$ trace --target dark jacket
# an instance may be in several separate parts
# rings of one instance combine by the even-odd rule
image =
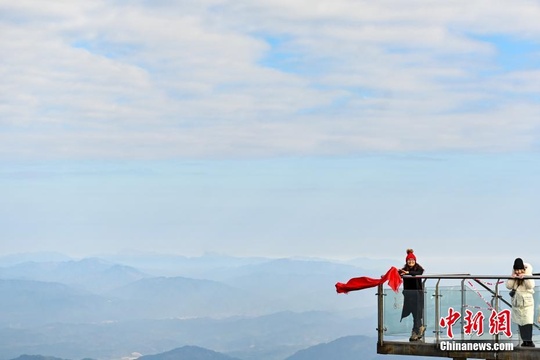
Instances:
[[[422,279],[418,279],[411,277],[405,277],[403,280],[403,286],[404,290],[423,290]],[[408,276],[409,275],[413,276],[422,275],[424,271],[423,267],[417,263],[412,267],[408,267],[410,266],[406,265],[401,269],[409,272]]]
[[[409,272],[409,274],[403,278],[403,289],[404,301],[401,318],[402,319],[412,314],[421,318],[424,306],[424,299],[422,279],[414,278],[414,276],[423,275],[424,269],[417,263],[412,267],[405,265],[402,269]]]

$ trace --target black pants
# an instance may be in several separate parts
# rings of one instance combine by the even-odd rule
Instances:
[[[528,324],[526,325],[519,325],[519,332],[521,337],[523,341],[532,341],[533,324]]]
[[[419,332],[420,327],[423,325],[423,309],[419,308],[417,310],[412,313],[413,317],[413,329],[416,333],[420,333]],[[531,331],[532,333],[532,328]]]
[[[413,319],[413,331],[418,333],[420,328],[423,324],[423,315],[424,305],[423,290],[403,290],[404,300],[404,304],[401,319],[406,317],[412,313]]]

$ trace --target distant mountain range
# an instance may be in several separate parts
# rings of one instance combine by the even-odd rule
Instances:
[[[38,355],[22,355],[12,360],[63,360],[63,359],[55,357]]]
[[[218,349],[228,356],[244,360],[281,360],[313,345],[322,344],[351,334],[370,335],[376,326],[376,297],[371,289],[347,295],[336,294],[334,284],[358,276],[380,276],[389,265],[377,262],[378,268],[366,269],[349,264],[318,259],[282,259],[242,258],[212,255],[194,258],[152,254],[117,257],[77,259],[65,258],[58,254],[24,255],[0,257],[0,336],[0,360],[10,360],[22,354],[50,354],[67,359],[96,358],[118,359],[128,357],[133,353],[154,354],[189,345],[209,349]]]
[[[138,314],[148,318],[179,318],[207,316],[209,317],[216,316],[222,317],[239,315],[245,309],[244,315],[249,313],[249,309],[258,315],[265,310],[251,303],[252,296],[241,289],[230,286],[216,281],[178,277],[157,277],[142,279],[116,289],[106,294],[111,298],[123,300],[122,305],[125,312],[123,318],[129,318],[131,314]]]
[[[0,278],[8,279],[31,280],[47,282],[55,282],[60,283],[99,294],[141,279],[152,276],[140,271],[133,267],[113,263],[97,258],[88,258],[80,260],[38,262],[34,261],[18,263],[6,267],[0,268]]]
[[[338,281],[346,281],[351,277],[371,272],[350,265],[329,262],[286,259],[267,259],[266,263],[258,259],[252,263],[237,266],[239,262],[235,257],[228,267],[224,258],[219,261],[220,268],[214,272],[207,259],[191,260],[179,259],[192,265],[197,262],[200,272],[205,263],[210,267],[206,272],[207,278],[192,278],[181,275],[168,277],[147,274],[134,267],[114,263],[96,258],[55,262],[26,262],[0,267],[0,291],[11,294],[9,298],[0,299],[0,305],[4,311],[0,316],[0,324],[40,325],[50,322],[122,321],[126,320],[201,317],[254,316],[283,311],[348,311],[359,308],[375,306],[374,298],[365,292],[358,293],[353,296],[336,296],[333,285]]]
[[[376,338],[364,336],[346,336],[327,343],[323,343],[300,350],[294,354],[281,360],[375,360],[387,359],[389,355],[380,355],[375,353],[376,342]],[[184,346],[171,350],[156,354],[137,357],[137,360],[243,360],[243,359],[197,346]],[[65,360],[59,358],[36,355],[23,355],[11,360]],[[415,357],[415,360],[428,360],[433,358],[427,357]],[[91,359],[82,359],[85,360],[93,360]]]
[[[0,293],[4,295],[0,297],[0,325],[20,327],[41,325],[51,322],[86,322],[104,320],[106,309],[109,305],[106,299],[88,292],[76,289],[65,284],[30,280],[12,280],[0,279]]]
[[[346,336],[328,343],[319,344],[299,351],[293,355],[286,358],[285,360],[332,360],[336,359],[343,360],[359,360],[357,359],[367,360],[378,359],[378,356],[374,350],[376,346],[376,339],[363,336]]]
[[[5,255],[0,256],[0,266],[10,266],[22,263],[29,262],[62,262],[71,261],[74,259],[64,254],[54,252],[32,252],[30,253],[17,253]]]
[[[240,360],[240,359],[231,357],[227,355],[203,348],[195,346],[185,346],[170,351],[154,355],[149,355],[138,358],[140,360]]]
[[[350,336],[342,337],[327,343],[322,343],[299,351],[284,360],[356,360],[360,359],[365,360],[389,360],[389,355],[381,355],[376,353],[376,338],[358,335],[359,336]],[[412,359],[417,360],[432,360],[433,357],[414,356]]]

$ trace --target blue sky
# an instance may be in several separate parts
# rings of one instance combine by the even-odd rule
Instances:
[[[256,2],[205,0],[181,3],[137,1],[47,2],[31,0],[0,1],[0,72],[0,222],[3,253],[51,250],[81,256],[132,249],[194,255],[210,252],[256,256],[400,257],[408,246],[433,258],[457,248],[499,256],[506,245],[523,240],[535,254],[539,227],[535,218],[540,204],[538,151],[540,116],[540,4],[528,1],[452,2],[288,1],[264,0]]]

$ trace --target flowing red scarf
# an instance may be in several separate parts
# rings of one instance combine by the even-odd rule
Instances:
[[[398,292],[399,287],[402,283],[402,279],[397,268],[395,267],[391,267],[386,274],[379,279],[372,278],[368,277],[359,277],[350,279],[347,283],[341,283],[339,282],[335,285],[337,293],[347,293],[350,291],[360,290],[377,286],[384,283],[388,280],[388,285],[396,292]]]

